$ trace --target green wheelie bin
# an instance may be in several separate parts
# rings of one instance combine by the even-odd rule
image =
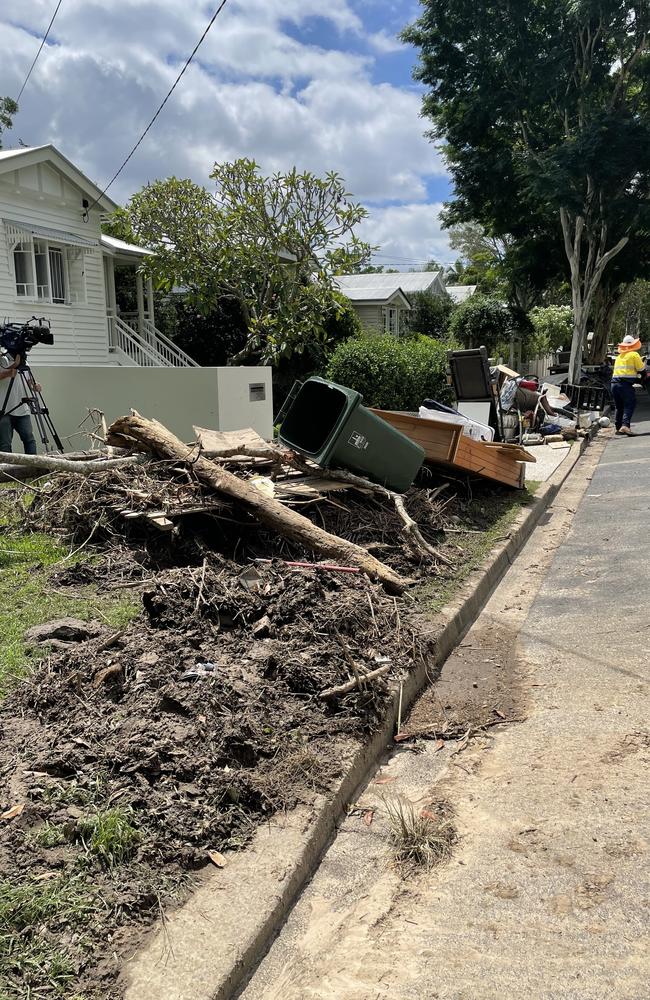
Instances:
[[[285,410],[279,433],[279,440],[288,447],[310,459],[323,468],[340,467],[364,475],[396,492],[405,492],[412,483],[423,462],[425,454],[422,448],[361,404],[363,397],[359,392],[318,377],[312,377],[293,389]]]

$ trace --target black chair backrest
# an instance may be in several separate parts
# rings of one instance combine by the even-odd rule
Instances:
[[[488,401],[494,398],[492,389],[487,350],[483,345],[482,348],[448,352],[448,361],[454,390],[458,401]]]

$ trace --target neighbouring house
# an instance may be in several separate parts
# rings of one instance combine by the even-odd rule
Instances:
[[[465,302],[476,293],[477,285],[447,285],[445,289],[447,293],[451,298],[455,305],[459,305]]]
[[[409,296],[419,292],[431,292],[435,294],[442,294],[446,291],[441,271],[424,271],[422,272],[404,272],[344,275],[336,277],[337,287],[351,302],[364,328],[370,332],[391,334],[397,336],[405,326],[411,306]]]
[[[150,251],[110,237],[101,233],[101,217],[114,211],[118,206],[51,144],[38,147],[0,150],[0,317],[19,322],[41,314],[50,320],[55,340],[53,347],[39,346],[39,362],[48,365],[108,365],[180,367],[197,365],[155,327],[152,281],[145,281],[138,268]],[[132,314],[119,314],[116,295],[116,268],[123,264],[136,270],[137,310]]]
[[[251,426],[265,437],[273,436],[271,368],[267,367],[202,368],[155,327],[153,284],[142,277],[141,264],[151,251],[102,234],[101,220],[118,206],[55,147],[49,144],[38,147],[0,150],[0,321],[24,322],[35,315],[50,320],[54,345],[36,344],[29,357],[45,394],[54,423],[67,447],[79,447],[80,426],[92,408],[102,410],[108,422],[133,407],[159,419],[187,441],[194,438],[193,424],[227,431]],[[120,281],[136,292],[133,312],[119,312],[118,301],[130,299],[120,295]],[[128,268],[135,272],[135,280],[125,281]]]

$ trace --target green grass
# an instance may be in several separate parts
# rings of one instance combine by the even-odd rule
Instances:
[[[93,815],[79,820],[77,827],[77,835],[82,841],[87,850],[99,860],[105,867],[113,867],[129,859],[135,851],[143,836],[131,823],[133,815],[131,810],[117,808],[108,810],[100,811]]]
[[[20,679],[26,675],[31,658],[42,656],[42,649],[28,650],[23,639],[25,631],[32,626],[45,623],[58,617],[71,616],[86,620],[97,619],[113,627],[122,627],[137,615],[139,608],[130,597],[99,596],[87,588],[87,594],[69,596],[57,589],[50,579],[51,571],[69,555],[69,550],[56,539],[45,534],[24,532],[21,528],[17,502],[4,495],[0,501],[0,633],[3,639],[0,648],[0,698]],[[67,566],[76,560],[74,556],[62,565]],[[79,559],[88,557],[81,552]]]
[[[0,998],[14,998],[72,996],[77,971],[66,952],[52,943],[51,936],[44,928],[60,927],[70,930],[83,926],[97,904],[97,899],[84,877],[61,875],[48,880],[24,879],[18,881],[0,880]]]
[[[508,535],[510,529],[523,508],[530,504],[540,484],[536,482],[529,482],[524,490],[509,494],[477,498],[474,502],[479,505],[484,512],[484,517],[490,526],[479,533],[458,534],[451,537],[462,546],[464,552],[462,565],[457,566],[451,579],[433,579],[417,589],[417,597],[424,605],[429,612],[437,613],[451,601],[469,576],[482,565],[493,548]]]
[[[62,826],[58,824],[54,824],[47,822],[30,834],[27,839],[32,843],[39,847],[46,848],[52,848],[60,845],[65,842],[66,838]]]

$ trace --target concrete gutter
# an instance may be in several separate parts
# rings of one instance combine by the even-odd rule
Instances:
[[[124,968],[125,1000],[230,1000],[241,990],[274,940],[307,882],[320,864],[348,804],[355,801],[392,743],[397,723],[399,691],[394,691],[382,724],[369,743],[355,750],[342,777],[328,796],[319,796],[310,808],[300,808],[284,817],[278,817],[257,832],[249,849],[230,856],[227,867],[209,874],[183,906],[172,912],[147,935],[144,945]],[[402,712],[404,716],[475,620],[589,444],[589,437],[572,444],[569,455],[547,482],[542,485],[532,504],[521,512],[510,531],[508,539],[493,549],[483,566],[469,577],[458,596],[435,617],[440,624],[434,658],[418,665],[402,683]]]

